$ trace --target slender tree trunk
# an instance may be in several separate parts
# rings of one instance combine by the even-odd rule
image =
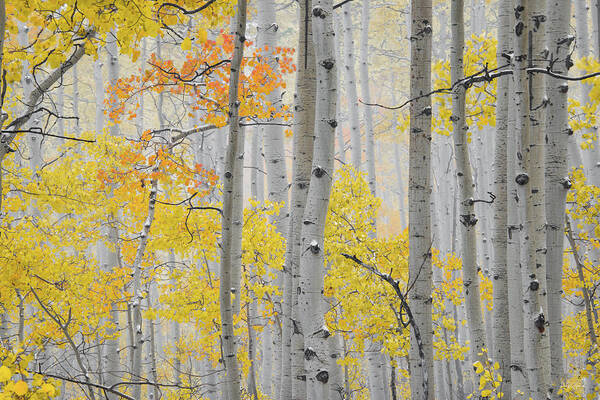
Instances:
[[[362,0],[361,27],[362,25],[360,40],[360,76],[362,101],[365,103],[371,103],[371,99],[369,81],[369,69],[368,65],[369,57],[369,35],[370,7],[369,9],[370,0]],[[363,105],[364,125],[366,152],[365,160],[367,165],[368,183],[372,194],[376,196],[376,175],[375,171],[374,136],[373,119],[372,114],[373,108],[370,106]]]
[[[409,282],[413,285],[409,294],[409,303],[421,336],[420,344],[411,329],[410,366],[410,374],[411,396],[413,400],[432,400],[434,396],[433,361],[433,335],[431,302],[432,286],[430,199],[431,116],[432,112],[430,96],[424,96],[410,103],[409,191],[408,195],[409,209]],[[431,91],[432,13],[431,0],[411,0],[411,55],[410,98],[416,98]],[[424,351],[424,359],[420,353],[421,344]]]
[[[542,306],[542,296],[545,291],[545,274],[543,254],[537,250],[545,246],[543,224],[545,223],[543,191],[543,143],[540,139],[542,121],[540,113],[531,110],[541,107],[543,84],[541,77],[528,76],[526,69],[534,64],[531,58],[540,56],[540,34],[536,28],[541,21],[536,22],[532,18],[540,9],[537,1],[519,0],[516,6],[516,41],[516,66],[517,76],[515,90],[517,109],[517,131],[521,139],[518,175],[514,178],[518,185],[518,194],[520,201],[520,217],[524,230],[521,240],[521,259],[526,267],[522,270],[524,299],[524,335],[525,361],[531,396],[534,400],[545,399],[545,384],[543,368],[543,331],[545,327],[545,318]]]
[[[334,142],[336,122],[337,78],[337,67],[335,57],[332,0],[317,0],[312,8],[313,20],[313,42],[315,47],[316,75],[315,135],[312,171],[301,233],[302,250],[300,264],[299,295],[299,305],[302,311],[301,330],[304,334],[305,348],[306,388],[308,400],[329,399],[329,373],[328,338],[330,333],[324,321],[325,304],[323,295],[325,270],[324,259],[324,232],[334,171],[333,166]]]
[[[294,102],[295,114],[294,118],[293,165],[293,179],[291,191],[291,218],[287,243],[286,264],[291,271],[291,276],[286,275],[286,279],[291,279],[292,290],[286,294],[286,301],[292,303],[292,330],[291,343],[292,347],[291,372],[292,400],[306,400],[306,374],[304,366],[304,333],[301,329],[302,317],[298,293],[300,273],[300,258],[303,251],[301,231],[311,176],[315,120],[315,92],[316,88],[315,67],[315,56],[312,35],[312,1],[299,1],[298,57],[297,61],[298,69]]]
[[[567,192],[571,185],[568,178],[567,157],[567,144],[569,136],[569,130],[567,110],[567,99],[568,85],[566,81],[558,79],[548,79],[547,96],[549,103],[546,124],[547,155],[545,161],[547,227],[546,228],[546,260],[548,272],[546,277],[548,294],[548,313],[551,367],[551,380],[549,384],[552,399],[560,399],[564,396],[558,393],[563,377],[562,309],[561,305],[562,293],[564,225]],[[569,15],[563,11],[570,9],[571,0],[553,0],[548,3],[549,20],[547,40],[547,47],[550,51],[551,60],[556,61],[553,65],[553,71],[567,76],[569,67],[567,60],[572,40],[569,36]]]
[[[521,73],[516,73],[511,77],[510,90],[509,114],[507,136],[507,220],[508,224],[507,233],[507,271],[509,306],[510,353],[511,365],[511,392],[504,391],[508,396],[509,392],[514,400],[529,399],[529,387],[526,373],[524,349],[524,336],[522,276],[522,269],[526,266],[520,262],[523,250],[520,246],[521,242],[522,226],[519,216],[519,209],[524,199],[519,198],[515,178],[517,174],[521,151],[520,121],[518,114],[523,98],[520,85]],[[519,36],[514,36],[511,48],[515,49],[515,58],[516,62],[514,68],[516,72],[520,64],[527,60],[521,60],[521,55],[518,51],[517,47]],[[516,25],[514,19],[510,26]]]
[[[509,76],[499,77],[497,83],[496,122],[496,133],[494,161],[494,193],[496,197],[494,204],[494,224],[492,241],[494,257],[493,278],[493,338],[494,346],[492,358],[500,364],[500,374],[504,379],[500,390],[507,394],[511,394],[511,354],[507,260],[507,239],[508,225],[507,202],[507,139],[509,95]],[[498,19],[498,32],[497,65],[504,65],[506,61],[502,54],[509,54],[512,49],[510,35],[512,6],[510,1],[503,1],[499,3]]]
[[[483,354],[481,350],[486,349],[484,327],[481,314],[481,307],[477,264],[476,231],[475,227],[477,222],[474,205],[474,185],[469,156],[467,137],[468,128],[465,111],[466,103],[466,88],[462,85],[457,85],[453,93],[452,108],[453,135],[454,139],[456,164],[459,190],[460,212],[459,217],[462,247],[462,256],[465,305],[470,336],[470,346],[472,362],[485,360],[487,356]],[[463,0],[452,0],[451,7],[451,23],[452,35],[451,58],[451,81],[456,82],[464,76],[463,58],[464,46],[464,9]]]
[[[280,234],[284,237],[288,232],[288,226],[289,214],[287,206],[288,194],[288,181],[286,165],[284,157],[284,137],[282,127],[277,125],[262,126],[263,133],[265,160],[267,176],[268,200],[274,202],[283,203],[278,213],[270,218],[270,222],[274,224]],[[278,314],[278,320],[282,327],[275,330],[276,345],[274,351],[278,354],[275,358],[281,361],[280,365],[276,365],[273,381],[275,385],[275,397],[289,399],[291,394],[291,302],[281,301],[290,297],[288,293],[292,290],[290,278],[285,276],[291,274],[287,266],[281,271],[277,271],[277,277],[276,286],[281,289],[282,296],[277,295],[273,297],[275,303],[275,309]],[[259,28],[258,42],[259,48],[268,48],[265,58],[274,71],[278,70],[274,52],[277,44],[278,25],[276,21],[275,6],[274,0],[259,0],[258,21]],[[281,90],[277,88],[267,95],[266,100],[275,106],[281,99]],[[276,118],[272,122],[276,124],[282,122],[280,118]]]
[[[238,0],[237,4],[233,59],[232,57],[229,90],[229,137],[223,175],[223,203],[220,281],[220,303],[222,338],[224,361],[227,376],[225,384],[229,400],[240,400],[240,374],[237,359],[236,341],[233,327],[234,305],[232,301],[232,288],[238,288],[239,284],[233,280],[235,264],[234,255],[242,250],[233,248],[234,222],[234,207],[235,197],[239,194],[234,192],[236,188],[241,190],[241,184],[237,185],[235,181],[243,179],[243,176],[236,176],[236,164],[243,162],[237,158],[243,153],[243,138],[239,124],[239,110],[238,89],[240,74],[240,68],[243,55],[246,27],[246,0]],[[239,297],[239,292],[235,292],[234,296]]]
[[[344,79],[346,85],[347,107],[347,113],[349,118],[350,126],[351,162],[356,170],[360,172],[362,152],[360,126],[359,120],[358,101],[355,67],[354,41],[353,37],[351,3],[345,5],[342,10],[343,14],[344,42],[343,51],[344,49],[344,70],[345,74]]]

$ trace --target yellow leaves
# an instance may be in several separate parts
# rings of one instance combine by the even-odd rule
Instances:
[[[21,380],[19,380],[19,381],[15,383],[12,389],[13,392],[18,396],[24,396],[28,391],[28,387],[27,383]]]
[[[481,374],[483,372],[484,368],[481,362],[479,361],[475,361],[477,362],[473,363],[473,367],[475,368],[475,372],[478,374]]]
[[[208,39],[208,33],[206,29],[204,29],[200,28],[198,31],[196,36],[200,43],[205,43]]]
[[[0,367],[0,382],[5,382],[9,380],[12,376],[12,371],[7,367],[3,365],[3,366]]]
[[[182,42],[181,44],[181,48],[183,51],[187,51],[191,50],[191,47],[192,45],[190,37],[186,37]]]

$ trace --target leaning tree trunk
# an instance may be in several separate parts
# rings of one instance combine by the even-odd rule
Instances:
[[[324,320],[325,304],[323,293],[325,269],[324,261],[324,232],[334,171],[333,170],[334,142],[336,122],[337,70],[335,56],[332,0],[317,0],[312,10],[317,81],[314,130],[315,134],[312,171],[301,233],[301,252],[299,288],[299,305],[302,311],[301,330],[304,334],[305,346],[306,390],[308,400],[328,399],[329,359],[328,338],[330,334]]]
[[[432,400],[434,396],[433,367],[433,336],[431,300],[432,290],[430,197],[431,119],[432,110],[430,96],[418,97],[431,92],[432,12],[432,0],[411,0],[411,51],[410,98],[415,100],[410,103],[409,184],[408,202],[409,206],[409,280],[413,285],[409,293],[409,303],[417,325],[421,334],[420,341],[415,337],[414,330],[411,330],[411,345],[409,355],[411,396],[413,400]]]
[[[310,17],[312,6],[311,0],[299,2],[298,58],[296,63],[298,67],[296,83],[296,92],[294,97],[293,176],[291,191],[290,223],[287,244],[285,265],[292,273],[285,275],[286,285],[291,285],[293,290],[286,292],[284,302],[292,304],[291,317],[291,383],[292,390],[291,399],[296,400],[306,400],[306,386],[304,362],[304,338],[303,333],[300,329],[302,318],[297,290],[299,286],[300,270],[300,258],[303,251],[301,240],[302,225],[311,176],[311,169],[313,157],[313,132],[315,125],[315,92],[316,88],[315,69],[315,57],[312,36],[312,22]],[[287,384],[282,382],[282,388]],[[281,400],[288,400],[284,396]]]
[[[469,154],[467,136],[468,128],[465,109],[466,105],[466,86],[458,84],[453,91],[451,120],[453,125],[453,133],[459,194],[460,208],[459,218],[462,248],[462,258],[465,306],[470,336],[471,361],[483,361],[487,358],[481,350],[486,349],[484,325],[482,320],[476,245],[476,224],[478,220],[475,215],[474,200],[474,186]],[[451,57],[451,82],[456,82],[463,78],[464,74],[463,60],[464,44],[464,0],[451,0],[451,26],[452,34]]]
[[[548,79],[547,96],[549,103],[546,124],[547,155],[545,161],[547,230],[546,228],[546,259],[547,267],[548,313],[551,367],[551,379],[549,383],[551,399],[563,398],[558,393],[563,376],[562,306],[561,308],[562,289],[563,249],[566,200],[567,192],[571,185],[568,175],[567,160],[567,144],[570,132],[568,123],[567,102],[568,82],[558,79]],[[547,47],[550,51],[549,56],[553,62],[553,71],[566,76],[570,66],[570,45],[573,39],[569,35],[569,13],[564,12],[571,7],[571,0],[552,0],[548,5],[549,19],[547,41]]]
[[[233,190],[242,186],[236,184],[235,180],[242,180],[244,176],[235,176],[237,171],[242,172],[242,168],[236,168],[236,164],[243,161],[238,160],[238,155],[243,153],[243,139],[239,122],[239,109],[238,90],[240,75],[240,68],[243,55],[246,27],[246,0],[238,0],[237,5],[233,57],[231,61],[231,67],[228,104],[229,108],[229,136],[223,175],[223,196],[222,225],[220,295],[220,305],[223,353],[226,373],[225,391],[228,395],[228,400],[240,400],[240,373],[237,361],[237,354],[233,320],[234,308],[231,289],[240,285],[233,281],[234,255],[242,250],[233,248],[234,222],[234,200],[237,195]],[[235,292],[234,296],[239,297],[239,293]]]
[[[494,161],[494,193],[496,197],[494,204],[494,223],[492,240],[494,257],[493,272],[493,340],[494,346],[492,358],[500,364],[499,372],[503,379],[501,390],[507,394],[511,393],[511,351],[509,316],[508,278],[507,265],[507,234],[508,230],[507,197],[507,143],[509,83],[509,76],[498,77],[497,86],[496,119],[496,133]],[[510,1],[500,1],[498,16],[499,23],[498,30],[497,65],[502,66],[507,62],[502,54],[508,54],[511,50],[510,31],[511,13],[513,12]]]

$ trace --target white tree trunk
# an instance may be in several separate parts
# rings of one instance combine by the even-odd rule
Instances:
[[[232,60],[229,87],[229,136],[223,175],[222,243],[220,278],[220,306],[223,354],[226,373],[225,391],[228,396],[228,400],[240,400],[240,374],[237,359],[236,341],[234,332],[233,319],[235,307],[232,301],[232,291],[237,299],[239,296],[239,282],[234,281],[234,269],[236,265],[236,255],[241,253],[241,249],[234,248],[234,241],[235,197],[240,195],[235,191],[242,188],[241,181],[244,176],[236,176],[236,172],[242,172],[242,168],[236,168],[236,164],[244,162],[238,158],[243,154],[243,137],[239,123],[239,112],[238,87],[240,75],[240,68],[243,55],[246,27],[246,0],[238,0],[237,4],[234,43],[234,51]],[[236,184],[236,179],[241,182]]]
[[[452,112],[453,134],[455,149],[455,155],[459,193],[459,217],[462,247],[462,259],[465,305],[470,336],[471,362],[482,361],[486,358],[481,351],[486,348],[484,326],[482,321],[478,271],[477,266],[476,227],[477,219],[475,215],[473,181],[467,139],[468,128],[465,111],[466,101],[466,88],[462,85],[456,85],[452,100]],[[464,76],[463,58],[464,46],[464,9],[463,0],[452,0],[451,7],[451,25],[452,35],[451,58],[451,82],[456,82]]]
[[[360,51],[360,71],[361,93],[363,103],[369,104],[371,100],[369,81],[369,70],[368,66],[369,58],[369,25],[370,17],[369,0],[362,0]],[[367,177],[370,190],[373,195],[376,195],[376,180],[375,165],[374,142],[374,133],[372,112],[373,110],[372,106],[363,105],[365,146],[366,152],[365,159],[367,166]]]
[[[493,340],[494,346],[492,358],[500,364],[500,374],[504,379],[500,390],[507,394],[511,394],[511,351],[509,315],[507,248],[508,217],[507,210],[507,143],[509,84],[510,80],[508,75],[497,79],[496,126],[496,133],[494,161],[494,188],[493,192],[496,197],[494,204],[494,223],[492,240],[493,244],[494,262],[492,278],[493,288]],[[510,36],[512,7],[510,2],[504,1],[499,3],[498,18],[498,32],[497,65],[504,65],[507,61],[501,54],[507,54],[512,50]]]
[[[567,144],[569,136],[569,130],[567,110],[567,99],[568,85],[566,81],[558,79],[548,79],[547,90],[549,105],[546,122],[547,155],[545,160],[546,198],[547,227],[546,232],[546,256],[547,270],[548,310],[551,368],[551,379],[549,383],[552,399],[563,398],[558,393],[563,377],[563,368],[562,311],[561,302],[562,294],[564,223],[567,192],[571,185],[568,177],[567,158]],[[567,75],[569,67],[566,61],[569,56],[571,40],[569,36],[569,14],[563,11],[570,9],[571,0],[553,0],[548,3],[549,21],[546,47],[551,50],[549,57],[554,60],[553,69],[557,74]]]
[[[312,171],[301,233],[301,254],[299,288],[299,306],[302,311],[301,330],[304,334],[305,348],[306,388],[308,400],[329,399],[329,363],[328,338],[330,334],[324,319],[325,306],[323,294],[325,269],[324,261],[324,232],[334,171],[333,166],[334,142],[336,122],[337,78],[337,68],[335,56],[332,0],[317,0],[312,7],[313,41],[315,48],[316,72],[315,138],[313,156]]]
[[[294,156],[293,165],[293,179],[291,191],[291,218],[287,243],[286,264],[291,271],[291,275],[285,275],[286,279],[291,279],[292,290],[286,294],[285,302],[292,302],[291,324],[292,333],[291,340],[292,351],[291,370],[292,400],[306,400],[306,374],[304,366],[304,333],[301,329],[302,317],[298,293],[300,273],[300,258],[303,251],[302,242],[302,235],[303,217],[305,209],[311,176],[315,120],[315,92],[316,88],[314,47],[312,37],[312,21],[310,17],[312,10],[312,1],[300,1],[299,6],[298,58],[297,63],[298,67],[294,105],[295,112],[294,119],[293,152]]]
[[[351,163],[356,170],[360,172],[362,152],[360,127],[358,105],[358,100],[355,67],[354,41],[353,37],[351,3],[345,5],[342,10],[343,14],[344,42],[343,50],[344,56],[344,80],[348,107],[347,111],[350,127]]]
[[[409,304],[420,332],[421,343],[417,343],[414,330],[411,330],[410,367],[410,376],[411,396],[413,400],[432,400],[434,396],[433,359],[433,335],[431,301],[432,285],[430,199],[430,176],[431,116],[432,112],[430,96],[424,96],[410,103],[409,191],[408,195],[409,209],[409,282],[413,283],[409,296]],[[410,99],[431,92],[432,12],[431,0],[411,0],[411,54]],[[424,352],[424,357],[419,353],[421,344]]]

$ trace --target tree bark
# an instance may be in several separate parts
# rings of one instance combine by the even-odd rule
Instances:
[[[488,358],[482,351],[486,349],[484,325],[482,320],[478,270],[477,266],[476,231],[475,227],[478,220],[475,215],[473,182],[467,138],[468,127],[465,114],[466,100],[466,89],[464,85],[457,85],[453,92],[452,105],[452,112],[453,134],[455,150],[456,170],[458,180],[459,198],[459,215],[462,249],[462,261],[465,304],[470,337],[471,362],[482,361]],[[452,35],[451,58],[451,82],[456,82],[464,76],[463,56],[464,50],[464,7],[463,0],[452,0],[451,7],[451,25]]]
[[[433,363],[433,335],[431,302],[432,286],[430,200],[431,115],[432,111],[430,96],[424,96],[410,103],[409,185],[408,201],[409,205],[409,282],[413,285],[409,294],[409,303],[417,325],[421,334],[422,345],[424,349],[424,360],[419,354],[419,345],[411,329],[411,345],[409,355],[411,396],[413,400],[432,400],[434,396]],[[411,52],[410,99],[431,92],[432,12],[431,0],[411,0]]]
[[[232,291],[239,287],[239,283],[233,281],[235,264],[234,255],[241,253],[241,249],[234,248],[234,207],[235,197],[240,195],[234,191],[242,187],[234,181],[243,179],[243,176],[236,176],[236,168],[237,163],[243,162],[238,158],[243,152],[243,138],[239,121],[239,99],[238,88],[240,76],[240,67],[243,56],[246,27],[246,0],[238,0],[237,5],[233,57],[231,63],[231,69],[229,86],[228,115],[229,136],[223,175],[222,243],[220,276],[220,307],[223,351],[226,374],[226,391],[229,400],[240,400],[240,374],[237,362],[237,353],[233,322],[235,304],[232,304]],[[233,294],[239,299],[239,290]]]
[[[351,3],[343,6],[344,52],[344,77],[347,100],[347,109],[350,125],[351,163],[356,170],[360,172],[362,153],[361,138],[359,117],[357,87],[355,68],[354,39],[353,40]]]
[[[317,0],[312,8],[313,22],[313,42],[315,47],[316,75],[315,135],[311,178],[303,220],[302,230],[299,289],[298,300],[302,311],[301,330],[304,335],[307,400],[329,399],[329,375],[328,338],[330,334],[324,320],[325,304],[323,295],[325,270],[324,259],[324,232],[334,171],[333,167],[334,143],[336,122],[337,80],[337,68],[335,56],[333,21],[333,0]]]
[[[492,358],[500,364],[500,374],[503,378],[501,392],[511,394],[511,353],[509,307],[507,252],[508,215],[507,210],[507,136],[508,120],[509,76],[504,76],[497,79],[496,128],[494,163],[494,193],[496,197],[494,203],[494,223],[492,240],[494,257],[493,278],[493,340],[494,346]],[[509,1],[499,2],[498,23],[497,65],[503,65],[506,61],[501,54],[507,54],[512,50],[510,37],[511,17],[513,10]]]
[[[558,393],[563,377],[562,309],[561,304],[562,293],[564,225],[565,219],[566,197],[570,184],[567,165],[567,144],[570,132],[568,123],[567,104],[568,83],[563,80],[550,78],[547,85],[547,95],[549,106],[546,121],[546,134],[545,187],[547,224],[546,229],[546,261],[547,267],[548,313],[551,369],[550,393],[553,400],[564,397]],[[550,58],[557,61],[553,64],[553,71],[567,76],[569,67],[566,60],[569,56],[571,40],[569,38],[569,14],[565,13],[571,6],[571,0],[553,0],[548,3],[549,21],[546,47],[550,50]]]
[[[301,312],[298,293],[300,273],[300,258],[303,250],[301,232],[311,176],[315,120],[315,92],[316,88],[315,67],[315,58],[312,29],[312,2],[308,0],[299,2],[298,56],[297,61],[298,68],[294,101],[293,170],[293,177],[291,191],[291,215],[286,254],[286,265],[291,270],[291,275],[285,275],[286,285],[291,284],[292,290],[286,294],[285,302],[291,302],[292,306],[291,317],[291,372],[292,400],[306,400],[306,374],[304,366],[304,332],[300,329],[303,317]]]

